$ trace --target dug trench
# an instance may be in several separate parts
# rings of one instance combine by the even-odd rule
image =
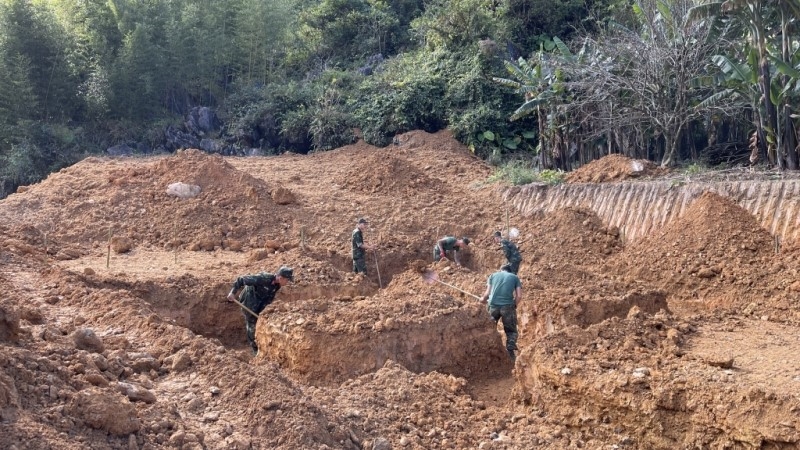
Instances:
[[[295,282],[280,291],[275,302],[264,310],[257,323],[257,340],[260,352],[255,364],[276,363],[303,383],[318,386],[335,386],[365,374],[374,373],[391,360],[415,373],[437,372],[464,378],[468,381],[466,389],[476,397],[490,404],[504,404],[510,393],[513,366],[504,351],[502,324],[493,324],[481,303],[464,292],[479,294],[483,292],[483,273],[490,272],[498,263],[498,255],[477,250],[462,254],[462,267],[445,262],[433,264],[414,258],[418,255],[393,255],[382,268],[387,284],[383,289],[368,279],[345,272],[348,267],[333,260],[326,263],[334,271],[324,274],[314,270],[318,277],[342,280],[337,283],[322,284],[309,282],[310,275],[299,275]],[[247,354],[242,314],[239,308],[223,300],[233,281],[216,273],[209,277],[199,277],[189,273],[162,274],[131,276],[75,273],[87,286],[97,290],[118,291],[115,295],[141,298],[159,316],[170,323],[218,341],[233,350]],[[522,312],[519,325],[526,331],[525,342],[534,342],[554,329],[572,325],[584,328],[612,317],[624,317],[634,307],[651,314],[668,309],[665,294],[658,292],[633,292],[618,298],[596,298],[577,302],[557,313],[538,316]],[[133,253],[117,257],[116,265],[131,267],[144,265],[136,259],[158,260],[154,252]],[[201,266],[226,257],[212,252],[191,252],[191,264]],[[84,258],[63,263],[74,270],[98,265],[103,258]],[[425,281],[423,271],[436,271],[444,282],[465,291]],[[173,256],[165,251],[164,259]]]
[[[550,203],[546,211],[527,211],[543,201],[519,188],[508,211],[499,196],[504,190],[486,182],[492,171],[446,134],[413,132],[389,149],[377,149],[361,143],[331,152],[263,158],[220,158],[192,151],[156,158],[113,160],[90,158],[0,202],[0,293],[0,448],[39,448],[326,448],[330,449],[385,448],[609,449],[618,448],[795,448],[800,441],[797,351],[799,251],[788,243],[778,249],[769,230],[742,205],[699,184],[674,201],[659,188],[626,183],[598,196],[598,185],[544,187],[555,197],[617,199],[617,203]],[[503,352],[502,335],[471,296],[439,283],[428,284],[419,273],[434,270],[441,281],[479,295],[503,258],[490,236],[510,224],[522,231],[516,242],[523,251],[519,354],[513,367]],[[237,275],[278,269],[283,264],[296,268],[296,278],[262,314],[257,335],[263,353],[254,359],[245,347],[242,312],[223,298]],[[358,217],[370,218],[366,241],[378,243],[381,275],[354,276],[350,269],[350,233]],[[473,238],[461,268],[449,262],[431,263],[430,246],[443,234]],[[165,194],[166,186],[178,180],[202,187],[198,198],[176,199]],[[775,230],[792,228],[794,206],[772,219]],[[648,232],[634,240],[629,225]],[[121,245],[106,250],[111,232]]]
[[[331,385],[378,369],[391,359],[416,372],[438,371],[468,378],[488,374],[507,376],[510,370],[500,337],[482,306],[472,297],[439,285],[431,286],[423,280],[420,270],[426,263],[418,259],[419,253],[408,255],[388,253],[380,269],[387,286],[383,289],[371,279],[377,277],[375,269],[369,278],[349,273],[351,261],[329,254],[329,261],[321,261],[330,273],[322,273],[310,264],[301,264],[295,282],[282,289],[273,304],[266,308],[258,320],[257,337],[263,360],[276,361],[307,383]],[[190,273],[129,273],[132,267],[145,265],[145,261],[171,258],[169,251],[159,255],[151,251],[115,256],[115,266],[130,268],[125,273],[101,271],[102,258],[85,257],[61,263],[88,287],[117,293],[112,295],[141,298],[159,316],[171,323],[220,342],[232,349],[245,350],[242,313],[237,306],[224,301],[234,278],[200,277]],[[461,267],[442,265],[444,275],[453,269],[465,274],[482,273],[480,255],[464,254]],[[205,265],[210,261],[236,257],[208,252],[191,252],[192,265]],[[386,292],[399,290],[410,300],[399,304],[391,300]],[[324,284],[309,280],[303,265],[319,278],[341,280]],[[303,252],[318,260],[324,258],[310,249]],[[482,289],[471,286],[479,294]]]

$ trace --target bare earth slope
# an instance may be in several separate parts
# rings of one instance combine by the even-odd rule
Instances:
[[[567,208],[537,219],[523,219],[504,205],[487,179],[492,170],[446,133],[411,132],[386,149],[360,143],[326,153],[258,158],[221,158],[192,150],[146,160],[88,158],[0,202],[0,387],[0,448],[106,448],[451,449],[794,448],[800,443],[798,338],[796,250],[774,251],[769,234],[735,204],[713,194],[700,195],[681,219],[630,247],[591,211]],[[490,235],[508,224],[518,228],[525,299],[519,308],[521,353],[513,365],[503,351],[502,334],[472,295],[481,295],[487,276],[504,262]],[[257,332],[260,352],[254,359],[246,349],[242,313],[223,298],[236,275],[274,270],[284,264],[294,266],[296,278],[260,316]],[[377,244],[365,276],[351,274],[350,234],[358,217],[371,219],[365,240]],[[430,262],[433,243],[443,235],[469,236],[473,243],[463,256],[463,266]],[[200,186],[199,195],[182,199],[166,192],[175,181]],[[424,281],[422,271],[435,271],[442,283]],[[616,159],[597,163],[597,171],[622,164]],[[614,173],[598,173],[596,182],[618,178]]]

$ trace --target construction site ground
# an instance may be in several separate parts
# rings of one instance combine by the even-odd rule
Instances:
[[[682,216],[646,237],[630,243],[588,209],[564,208],[540,217],[523,217],[501,201],[502,184],[488,182],[494,170],[446,133],[415,132],[400,135],[393,146],[378,149],[362,142],[325,153],[244,158],[222,157],[193,150],[143,158],[88,158],[0,201],[0,449],[369,449],[787,449],[800,447],[800,308],[796,242],[776,243],[751,215],[726,198],[710,193],[700,194]],[[519,354],[514,364],[505,353],[502,326],[494,323],[477,299],[504,258],[491,233],[519,229],[515,242],[522,252]],[[247,346],[242,309],[224,299],[237,275],[276,271],[281,265],[293,266],[295,278],[261,314],[257,325],[258,357]],[[624,157],[608,156],[569,175],[572,183],[645,181]],[[368,275],[352,274],[351,233],[359,217],[370,220],[364,239],[377,250],[368,252]],[[432,262],[433,244],[446,235],[471,238],[458,266],[451,261]],[[199,186],[199,192],[177,191],[174,183]],[[640,162],[652,178],[667,173]]]

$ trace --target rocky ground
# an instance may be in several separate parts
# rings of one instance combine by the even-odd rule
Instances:
[[[0,393],[0,448],[416,449],[444,448],[545,449],[797,448],[800,442],[800,373],[797,250],[793,242],[776,249],[772,237],[735,203],[711,193],[698,196],[682,217],[644,239],[625,243],[619,230],[607,226],[591,211],[566,207],[544,217],[524,218],[501,203],[498,185],[486,182],[493,171],[446,133],[411,132],[386,149],[360,143],[326,153],[258,158],[222,158],[191,150],[148,159],[87,159],[0,201]],[[521,352],[513,365],[503,350],[502,335],[473,296],[482,294],[487,276],[504,261],[490,234],[518,227],[525,298],[519,308]],[[257,338],[262,351],[254,358],[245,344],[242,312],[223,299],[236,275],[276,270],[281,264],[295,267],[295,283],[284,288],[259,319]],[[571,174],[568,182],[604,182],[668,176],[654,167],[610,155]],[[375,245],[367,277],[351,274],[350,234],[359,216],[371,220],[364,238]],[[433,243],[444,235],[468,236],[473,242],[463,256],[463,265],[430,262]],[[185,194],[171,183],[200,186]],[[422,276],[435,271],[439,282]]]

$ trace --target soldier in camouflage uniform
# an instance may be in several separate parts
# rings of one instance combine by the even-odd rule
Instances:
[[[366,250],[372,249],[372,247],[364,243],[363,236],[363,230],[368,225],[368,221],[363,218],[358,220],[356,228],[353,230],[351,239],[352,245],[353,271],[355,273],[361,273],[367,276],[366,254]]]
[[[460,266],[459,251],[469,245],[470,241],[466,236],[459,239],[452,236],[446,236],[445,238],[439,239],[433,249],[433,256],[435,263],[443,259],[448,259],[447,251],[451,251],[454,262]]]
[[[293,269],[282,265],[275,274],[263,272],[258,274],[241,276],[236,279],[227,297],[228,301],[234,302],[236,292],[244,288],[239,296],[239,302],[256,314],[260,314],[262,310],[274,300],[276,294],[280,288],[293,280]],[[242,309],[245,320],[247,339],[255,355],[259,352],[255,339],[255,329],[258,318],[243,308]]]
[[[506,349],[510,358],[515,362],[517,348],[516,344],[518,335],[516,306],[521,301],[522,293],[522,286],[518,277],[510,271],[510,264],[505,264],[499,270],[488,277],[486,290],[480,300],[488,302],[488,312],[495,323],[502,318],[504,331],[506,336]]]
[[[510,267],[510,272],[517,275],[522,258],[520,252],[515,244],[506,239],[502,239],[502,235],[500,231],[496,231],[493,236],[496,243],[500,244],[504,254]]]

